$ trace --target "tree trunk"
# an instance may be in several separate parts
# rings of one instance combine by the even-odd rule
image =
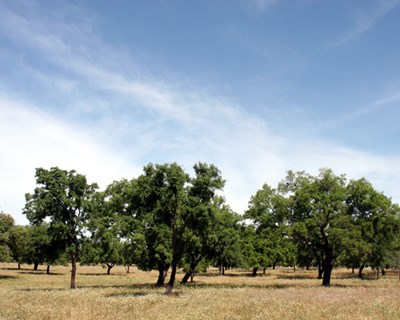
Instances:
[[[158,266],[159,275],[158,278],[156,285],[158,287],[160,287],[164,285],[167,275],[169,267],[170,266],[166,267],[164,265],[160,263]]]
[[[361,279],[363,279],[363,272],[362,274],[364,267],[365,269],[366,262],[363,262],[360,267],[358,273],[358,277]]]
[[[377,274],[376,279],[379,280],[379,267],[377,267],[376,270]]]
[[[193,279],[194,271],[198,264],[201,260],[201,258],[199,259],[193,258],[189,268],[188,270],[181,281],[181,284],[186,284],[189,278],[191,278],[191,282],[193,282]]]
[[[381,272],[382,276],[385,276],[385,269],[383,268],[382,267]]]
[[[38,267],[39,263],[38,262],[34,262],[34,266],[33,270],[36,271],[38,270]]]
[[[18,262],[18,270],[22,269],[21,268],[21,264],[22,263]]]
[[[263,275],[265,275],[266,271],[267,268],[265,266],[263,269]]]
[[[325,270],[321,267],[319,267],[318,270],[318,279],[323,279],[324,271]]]
[[[108,263],[106,264],[107,266],[107,275],[110,275],[111,270],[115,265],[115,263],[110,264]]]
[[[225,275],[225,269],[223,263],[222,263],[219,268],[220,274],[221,275]]]
[[[71,272],[71,289],[75,289],[76,287],[75,279],[76,279],[77,260],[77,258],[76,254],[71,254],[71,265],[72,269]]]
[[[255,277],[257,275],[258,267],[254,267],[252,272],[252,276]]]
[[[125,266],[126,271],[129,275],[130,271],[130,265],[128,264],[126,265]]]
[[[167,288],[165,293],[168,295],[171,295],[172,293],[173,288],[175,280],[177,267],[177,262],[175,261],[173,261],[172,265],[172,269],[170,278],[168,283]]]
[[[275,270],[276,268],[277,261],[274,261],[273,264],[272,269]]]
[[[332,254],[326,254],[324,261],[323,279],[322,284],[324,286],[330,286],[331,275],[333,267],[334,258],[333,258]]]
[[[50,274],[50,265],[47,265],[47,268],[46,273],[49,274]]]

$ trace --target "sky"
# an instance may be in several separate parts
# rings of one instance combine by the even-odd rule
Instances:
[[[35,187],[35,168],[56,166],[84,174],[90,182],[97,182],[102,190],[114,180],[137,178],[148,163],[178,163],[192,176],[193,165],[199,161],[217,165],[226,183],[222,194],[233,210],[243,214],[251,197],[265,182],[275,188],[289,170],[303,170],[315,176],[320,168],[330,168],[337,174],[346,174],[349,179],[367,178],[375,188],[399,203],[400,194],[400,0],[151,0],[95,0],[47,1],[0,0],[0,211],[12,214],[18,225],[28,223],[22,212],[26,193],[32,193]]]

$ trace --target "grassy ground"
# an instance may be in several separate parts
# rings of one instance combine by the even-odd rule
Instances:
[[[218,276],[216,270],[195,277],[194,282],[184,286],[176,285],[175,296],[164,296],[164,288],[158,289],[153,286],[157,277],[157,272],[143,272],[133,268],[128,275],[123,267],[115,267],[108,277],[105,270],[100,267],[78,267],[77,290],[68,290],[70,277],[69,267],[52,267],[50,276],[46,274],[45,268],[41,267],[39,271],[33,272],[31,266],[23,265],[21,270],[15,269],[16,265],[0,264],[0,319],[167,319],[354,319],[400,319],[400,283],[398,274],[393,272],[378,280],[372,280],[373,274],[368,275],[369,280],[358,280],[347,270],[334,270],[331,288],[320,287],[320,280],[315,279],[316,271],[297,270],[296,273],[288,269],[268,270],[266,274],[253,277],[242,271],[227,271],[226,276]],[[182,279],[182,274],[178,274],[178,280]]]

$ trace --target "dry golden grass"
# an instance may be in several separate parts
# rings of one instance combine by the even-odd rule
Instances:
[[[196,276],[195,281],[183,287],[177,284],[175,291],[179,294],[171,297],[163,294],[166,289],[153,287],[157,277],[157,272],[141,272],[133,267],[128,275],[123,267],[115,267],[112,271],[112,275],[107,276],[101,267],[78,267],[77,290],[69,290],[69,267],[53,267],[50,275],[46,275],[43,267],[37,272],[31,271],[31,266],[22,266],[23,270],[16,270],[14,265],[0,263],[0,319],[186,319],[381,319],[400,319],[400,283],[397,272],[390,274],[379,280],[361,280],[354,278],[348,270],[334,270],[331,288],[320,287],[320,280],[315,279],[315,271],[307,271],[299,270],[295,273],[287,269],[268,270],[266,275],[254,277],[243,271],[227,271],[226,276],[218,276],[216,270],[210,270],[207,274]],[[183,274],[178,274],[179,281]]]

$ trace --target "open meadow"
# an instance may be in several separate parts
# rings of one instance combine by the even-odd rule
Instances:
[[[287,269],[267,270],[265,275],[254,277],[242,270],[228,270],[225,276],[219,276],[217,270],[211,269],[206,273],[196,276],[193,283],[188,283],[185,287],[177,284],[175,288],[176,296],[164,296],[165,288],[154,288],[158,273],[140,271],[133,267],[128,275],[123,267],[114,267],[110,276],[100,267],[78,266],[77,285],[78,289],[73,290],[69,289],[70,271],[68,267],[57,266],[51,268],[51,274],[47,275],[44,266],[33,272],[31,266],[25,265],[18,271],[15,264],[0,264],[0,319],[238,319],[396,319],[400,319],[400,280],[397,272],[388,272],[385,277],[375,280],[371,270],[366,280],[359,280],[348,269],[333,270],[332,286],[327,288],[320,286],[321,281],[316,278],[316,271],[294,270]],[[182,274],[178,273],[178,280],[182,279]]]

